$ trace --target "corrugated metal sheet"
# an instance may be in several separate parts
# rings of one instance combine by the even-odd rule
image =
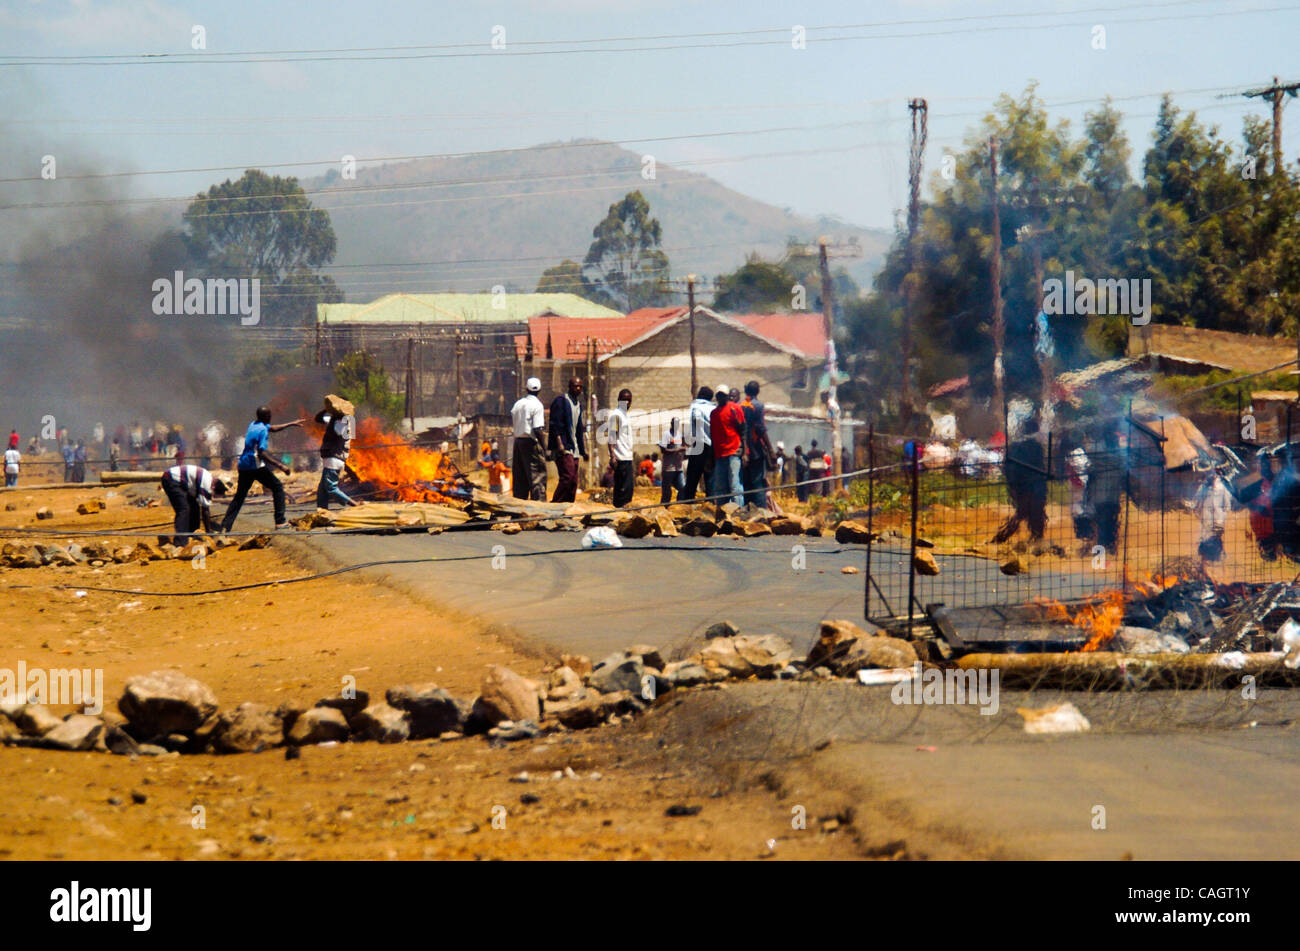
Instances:
[[[563,293],[523,294],[446,294],[390,294],[367,304],[340,303],[318,305],[318,321],[327,325],[346,324],[397,324],[458,322],[475,323],[518,323],[548,311],[560,316],[579,318],[614,318],[623,316],[617,311],[586,300],[576,295]]]

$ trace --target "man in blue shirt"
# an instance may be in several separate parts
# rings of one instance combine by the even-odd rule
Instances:
[[[290,469],[271,456],[268,450],[269,434],[291,427],[302,425],[303,419],[271,426],[271,410],[265,406],[259,406],[256,412],[256,419],[248,427],[242,452],[238,460],[236,493],[225,513],[222,526],[222,532],[229,532],[233,526],[251,485],[256,480],[272,493],[275,529],[287,528],[285,496],[283,485],[270,470],[273,466],[288,475]]]

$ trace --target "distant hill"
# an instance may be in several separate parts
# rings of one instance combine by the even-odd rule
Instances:
[[[887,230],[857,227],[830,217],[813,218],[795,215],[727,188],[709,177],[659,164],[653,182],[642,179],[640,155],[613,144],[580,141],[552,144],[525,151],[404,162],[357,170],[356,180],[344,181],[337,171],[301,182],[318,206],[328,209],[338,238],[337,268],[330,269],[350,301],[367,301],[388,292],[482,291],[500,283],[513,292],[533,291],[542,272],[567,257],[581,261],[591,241],[591,232],[611,204],[628,192],[640,188],[663,227],[664,243],[675,277],[692,271],[704,279],[734,270],[752,250],[770,259],[780,255],[789,237],[809,242],[824,234],[841,243],[857,238],[864,256],[840,262],[864,288],[879,267],[892,236]],[[376,263],[421,263],[420,267],[375,267]]]

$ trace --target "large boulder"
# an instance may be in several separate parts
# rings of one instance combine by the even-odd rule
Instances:
[[[625,657],[639,657],[645,666],[661,670],[664,666],[664,660],[658,649],[652,646],[644,644],[638,644],[630,647],[625,651]]]
[[[409,714],[411,737],[416,739],[438,736],[446,732],[460,731],[464,726],[467,712],[462,704],[448,692],[432,683],[398,685],[385,692],[388,705]]]
[[[673,687],[687,687],[727,679],[727,672],[719,668],[709,668],[696,661],[687,660],[676,662],[670,662],[663,668],[663,678]]]
[[[546,698],[548,704],[552,702],[566,702],[582,698],[586,693],[582,679],[573,669],[567,666],[561,666],[551,673],[549,680]]]
[[[708,641],[717,638],[734,637],[739,634],[739,629],[731,622],[727,620],[722,620],[712,624],[704,631],[703,636],[704,640]]]
[[[218,710],[217,700],[211,689],[201,682],[176,670],[163,670],[128,678],[123,695],[118,702],[119,711],[127,718],[133,733],[140,737],[147,738],[194,731]]]
[[[370,696],[366,690],[355,689],[350,697],[341,695],[322,699],[317,702],[316,706],[330,707],[340,710],[349,721],[355,716],[369,706]]]
[[[219,723],[212,736],[213,745],[219,752],[230,753],[260,752],[280,745],[284,740],[284,723],[277,711],[263,704],[246,702],[231,711],[221,714]]]
[[[756,672],[754,666],[741,654],[736,644],[738,637],[720,637],[710,640],[698,654],[699,660],[704,667],[721,670],[734,677],[747,677]]]
[[[470,715],[477,725],[491,728],[504,720],[517,721],[540,719],[541,712],[537,686],[531,681],[503,666],[493,664],[484,676],[480,689],[480,696],[476,699]]]
[[[548,704],[546,712],[547,719],[556,721],[569,729],[584,729],[599,726],[611,716],[639,712],[645,709],[646,704],[635,695],[628,691],[601,695],[590,693],[582,699],[554,705]]]
[[[316,744],[331,741],[343,741],[348,738],[350,731],[346,720],[341,711],[328,707],[315,707],[304,712],[296,720],[288,736],[289,741],[295,745],[303,745]]]
[[[654,516],[654,533],[656,537],[676,537],[680,534],[676,525],[671,515],[665,511],[661,511]]]
[[[884,633],[877,627],[869,631],[848,620],[825,620],[820,623],[818,640],[813,644],[806,659],[806,665],[809,669],[823,665],[829,666],[828,662],[839,658],[846,654],[853,642],[861,638],[869,638]]]
[[[381,743],[394,743],[401,742],[409,738],[411,731],[410,717],[405,711],[399,710],[382,701],[377,701],[353,717],[350,722],[353,732],[363,739],[377,741]]]
[[[826,664],[839,676],[851,676],[862,668],[910,668],[919,661],[916,651],[908,641],[888,636],[861,638],[852,643],[844,654]]]
[[[930,551],[923,549],[918,549],[913,556],[913,565],[915,570],[918,575],[927,576],[937,576],[940,572],[940,567],[934,556]]]
[[[593,669],[593,665],[590,659],[586,655],[563,654],[561,657],[561,664],[573,670],[581,679],[585,680],[589,676]]]
[[[801,535],[806,531],[810,523],[807,518],[797,515],[781,515],[769,519],[768,524],[774,535]]]
[[[680,526],[680,534],[695,537],[711,537],[718,532],[718,524],[709,518],[697,517],[687,521]]]

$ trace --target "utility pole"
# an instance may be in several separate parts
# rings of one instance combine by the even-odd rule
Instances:
[[[588,395],[587,402],[589,408],[585,416],[585,423],[587,431],[587,440],[588,456],[586,470],[585,488],[590,489],[595,483],[594,474],[598,456],[595,440],[594,420],[596,401],[596,388],[594,380],[594,372],[596,345],[594,338],[588,337],[586,343],[586,374],[585,387]]]
[[[1271,86],[1244,91],[1241,95],[1246,98],[1267,98],[1271,100],[1272,110],[1272,131],[1273,175],[1281,174],[1284,164],[1282,150],[1281,127],[1284,96],[1297,97],[1297,92],[1300,88],[1300,82],[1282,84],[1275,75]]]
[[[321,364],[321,324],[319,315],[315,322],[315,335],[314,358],[314,364],[319,367]]]
[[[406,415],[410,423],[411,431],[414,437],[415,431],[414,369],[414,337],[408,337],[408,341],[406,365],[406,378],[405,382],[406,394],[405,404]]]
[[[819,238],[819,264],[821,283],[823,316],[827,340],[826,361],[828,377],[828,393],[827,408],[831,429],[832,472],[835,477],[843,475],[842,458],[842,441],[840,431],[840,408],[837,398],[837,382],[838,372],[836,348],[834,340],[833,291],[827,252],[827,238]]]
[[[456,413],[457,419],[456,428],[458,457],[463,459],[463,396],[461,367],[462,363],[462,346],[460,330],[457,330],[455,336],[455,363],[456,385]]]
[[[904,302],[901,345],[902,373],[900,392],[900,413],[903,431],[907,433],[912,413],[911,394],[912,326],[915,318],[916,282],[914,274],[916,251],[916,238],[919,222],[922,163],[927,134],[928,103],[923,99],[917,98],[909,101],[908,106],[912,121],[911,142],[909,152],[909,201],[907,225],[908,229],[904,283]]]
[[[689,274],[687,278],[689,323],[690,329],[690,361],[691,369],[690,398],[694,399],[698,389],[696,353],[695,297],[695,290],[696,274]]]
[[[991,276],[993,307],[993,334],[995,351],[993,372],[994,376],[994,401],[992,409],[995,419],[1005,418],[1005,399],[1003,354],[1004,340],[1003,303],[1001,293],[1001,258],[1000,219],[997,194],[997,147],[995,139],[990,136],[989,145],[991,180],[992,229],[992,251]]]

